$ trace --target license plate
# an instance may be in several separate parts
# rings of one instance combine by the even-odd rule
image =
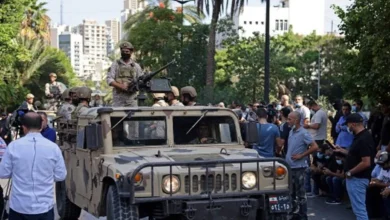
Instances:
[[[290,211],[291,207],[290,197],[287,195],[279,195],[277,196],[269,196],[269,202],[270,212],[273,213],[277,213],[286,212]]]

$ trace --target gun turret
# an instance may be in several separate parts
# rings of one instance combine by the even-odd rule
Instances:
[[[128,90],[129,92],[133,92],[140,91],[140,92],[163,93],[170,92],[171,90],[169,79],[165,78],[163,78],[153,79],[153,77],[177,61],[173,60],[167,64],[159,69],[155,71],[150,73],[146,73],[138,78],[135,82],[130,85],[129,86]]]

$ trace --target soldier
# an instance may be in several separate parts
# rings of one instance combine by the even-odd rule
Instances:
[[[189,142],[189,144],[207,144],[218,143],[216,142],[218,141],[211,137],[211,134],[210,129],[206,122],[201,122],[198,127],[197,134],[197,138]]]
[[[54,73],[49,73],[50,83],[46,83],[45,88],[45,94],[48,99],[47,100],[48,104],[47,109],[48,110],[56,111],[59,99],[63,93],[66,89],[66,87],[63,83],[59,82],[56,81],[57,77],[58,76]]]
[[[107,83],[113,87],[113,106],[131,106],[133,107],[138,106],[136,98],[137,92],[132,91],[128,91],[129,85],[136,82],[137,78],[143,74],[142,70],[139,64],[135,63],[131,58],[134,48],[131,43],[125,42],[120,45],[121,55],[121,59],[120,59],[113,63],[107,75]]]
[[[62,118],[69,120],[71,119],[71,115],[74,110],[75,110],[75,106],[72,104],[72,100],[70,96],[70,89],[66,89],[62,95],[63,102],[62,106],[58,109],[57,116],[62,116]]]
[[[80,87],[74,87],[69,90],[69,95],[72,101],[72,103],[74,106],[78,106],[79,102],[78,93],[78,89],[82,88]]]
[[[168,102],[170,106],[184,106],[183,103],[182,103],[178,100],[177,99],[180,95],[179,96],[179,91],[177,87],[173,86],[171,86],[171,92],[166,93],[167,102]]]
[[[152,107],[165,107],[169,106],[164,100],[164,98],[165,94],[163,93],[154,93],[152,94],[154,101],[154,105],[153,103]]]
[[[197,105],[196,101],[197,93],[194,87],[190,86],[186,86],[186,87],[181,88],[181,99],[182,103],[186,106],[195,106]]]
[[[76,119],[81,113],[89,108],[89,103],[91,99],[92,90],[90,88],[86,87],[79,87],[77,91],[77,95],[79,99],[79,103],[77,107],[73,112],[72,115],[72,119]]]

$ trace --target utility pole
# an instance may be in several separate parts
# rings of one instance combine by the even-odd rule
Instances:
[[[320,87],[321,83],[320,85],[321,73],[321,47],[318,52],[319,52],[318,55],[318,69],[317,82],[318,80],[317,89],[317,99],[319,99],[320,95]]]
[[[61,0],[60,7],[60,24],[63,25],[63,0]]]
[[[270,81],[270,0],[266,0],[266,21],[265,40],[265,67],[264,86],[264,101],[267,103],[269,103],[269,99]]]

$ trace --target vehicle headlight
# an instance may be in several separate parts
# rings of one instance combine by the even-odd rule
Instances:
[[[177,193],[179,191],[180,187],[180,180],[177,176],[173,175],[172,176],[168,175],[164,177],[162,183],[162,188],[165,193],[170,194],[171,192],[171,185],[172,187],[172,194]]]
[[[256,175],[252,172],[244,172],[242,176],[242,184],[245,189],[251,189],[255,187],[257,182]]]

